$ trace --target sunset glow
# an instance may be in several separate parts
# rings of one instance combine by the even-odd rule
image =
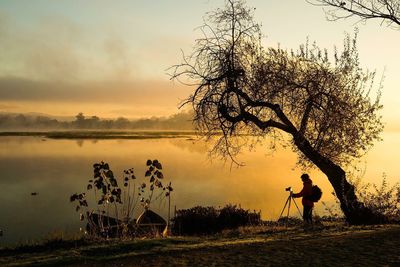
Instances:
[[[0,0],[0,211],[0,266],[28,265],[125,266],[399,266],[400,196],[400,0],[116,0]]]
[[[192,89],[170,82],[167,69],[181,60],[181,51],[189,54],[193,40],[201,34],[196,28],[202,24],[202,18],[206,12],[221,5],[222,1],[153,1],[146,3],[142,1],[120,1],[113,3],[106,1],[56,1],[37,0],[35,4],[25,1],[3,1],[0,5],[0,27],[2,58],[0,66],[0,112],[37,112],[55,115],[73,116],[79,112],[106,117],[141,117],[175,114],[180,101],[188,96]],[[379,25],[379,21],[368,21],[368,25],[356,24],[357,19],[334,22],[327,22],[321,8],[308,5],[302,1],[290,2],[290,7],[278,0],[270,1],[249,0],[248,4],[256,8],[255,19],[262,24],[265,46],[278,47],[295,50],[308,39],[333,52],[333,46],[341,47],[345,32],[352,33],[357,26],[359,31],[359,48],[361,64],[366,68],[377,71],[376,84],[384,76],[383,90],[384,118],[388,129],[399,129],[400,123],[398,109],[400,98],[398,91],[400,67],[398,45],[400,37],[397,31]]]

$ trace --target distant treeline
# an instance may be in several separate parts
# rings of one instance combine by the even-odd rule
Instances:
[[[82,113],[77,114],[74,120],[70,121],[65,121],[45,116],[39,115],[13,114],[0,114],[0,130],[23,130],[46,129],[56,130],[57,129],[131,129],[144,130],[148,129],[157,130],[193,130],[192,121],[193,115],[187,112],[183,112],[167,117],[155,117],[132,120],[122,117],[114,119],[103,119],[96,116],[91,116],[87,117]]]

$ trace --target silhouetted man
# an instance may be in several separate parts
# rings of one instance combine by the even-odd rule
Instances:
[[[291,196],[295,198],[302,197],[303,212],[303,216],[304,222],[308,224],[312,224],[312,211],[314,204],[309,198],[312,194],[312,180],[310,179],[308,174],[303,174],[302,173],[301,178],[303,182],[303,188],[299,193],[295,193]]]

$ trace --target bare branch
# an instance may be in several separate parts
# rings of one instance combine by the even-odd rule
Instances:
[[[269,136],[275,139],[274,130],[279,130],[290,134],[297,142],[294,149],[307,145],[307,149],[313,149],[312,154],[308,150],[308,155],[318,153],[320,157],[328,158],[337,163],[349,163],[352,158],[359,157],[372,146],[374,140],[378,139],[383,127],[378,113],[380,109],[379,98],[374,102],[370,100],[369,93],[373,83],[374,73],[363,71],[359,65],[355,38],[346,36],[342,53],[335,50],[333,62],[329,60],[327,49],[320,49],[315,43],[302,45],[296,53],[272,48],[264,49],[261,45],[261,34],[259,25],[253,22],[252,11],[244,6],[244,2],[239,0],[227,1],[226,8],[212,13],[201,29],[204,36],[196,41],[195,48],[191,55],[183,58],[183,62],[173,67],[172,80],[183,77],[196,87],[193,93],[183,104],[191,104],[195,114],[194,121],[199,131],[205,136],[215,138],[219,134],[213,151],[233,159],[244,145],[252,145],[253,139],[242,136]],[[306,153],[299,153],[300,162],[305,163],[310,161]]]
[[[389,26],[399,30],[400,28],[400,1],[396,0],[306,0],[310,3],[317,6],[321,6],[330,8],[332,9],[327,10],[326,13],[329,20],[334,20],[345,19],[350,17],[355,16],[361,19],[361,21],[365,21],[371,19],[379,19],[386,23],[388,27]]]

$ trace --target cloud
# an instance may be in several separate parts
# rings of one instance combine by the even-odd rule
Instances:
[[[165,75],[165,69],[171,65],[179,62],[181,57],[180,50],[182,46],[189,46],[189,42],[181,40],[181,36],[173,31],[162,34],[141,29],[140,31],[134,27],[129,28],[125,25],[122,29],[113,24],[106,26],[83,23],[77,19],[60,15],[42,15],[30,20],[28,24],[21,23],[21,19],[0,10],[0,76],[11,76],[22,77],[27,79],[49,81],[76,81],[99,80],[126,80],[159,78]]]
[[[15,105],[8,104],[4,104],[0,103],[0,110],[7,110],[7,111],[19,108],[19,106]]]
[[[0,34],[2,41],[0,44],[0,50],[3,55],[0,65],[0,72],[2,76],[9,75],[13,75],[45,80],[47,79],[58,80],[76,79],[81,71],[81,66],[80,62],[86,60],[79,52],[78,46],[81,42],[83,35],[78,25],[67,19],[62,17],[50,17],[42,18],[32,25],[26,26],[22,26],[4,12],[0,14]]]
[[[155,105],[173,101],[177,102],[187,96],[190,88],[174,83],[168,80],[161,80],[119,81],[96,81],[78,82],[40,81],[11,77],[0,77],[0,97],[2,100],[15,101],[65,101],[88,102],[125,103],[146,103],[150,105]]]
[[[133,62],[134,54],[129,47],[129,46],[123,39],[118,37],[115,33],[111,33],[104,41],[104,50],[106,58],[108,64],[107,65],[111,68],[110,73],[113,77],[120,79],[127,80],[133,78],[133,73],[135,76],[139,76],[139,66]]]
[[[0,110],[11,112],[40,112],[53,114],[72,115],[78,112],[108,116],[128,116],[132,117],[176,114],[178,104],[191,93],[191,89],[169,81],[165,73],[168,67],[180,61],[181,33],[172,28],[164,29],[145,14],[134,17],[120,18],[111,21],[101,16],[89,21],[78,16],[72,16],[67,12],[55,12],[46,8],[38,12],[28,12],[29,16],[22,20],[20,12],[16,15],[15,10],[3,8],[0,13]],[[189,46],[189,42],[185,38],[184,45]]]
[[[176,108],[180,101],[188,96],[190,92],[186,87],[170,82],[165,74],[165,69],[174,62],[172,49],[168,49],[176,40],[171,37],[148,38],[134,40],[126,33],[113,28],[93,30],[90,26],[77,24],[73,19],[60,16],[49,16],[37,18],[29,25],[22,24],[4,11],[0,11],[0,90],[0,109],[4,111],[57,113],[65,115],[74,114],[80,111],[107,116],[131,116],[168,115],[176,112]],[[178,47],[175,52],[180,54]]]
[[[0,77],[0,110],[12,112],[39,112],[62,115],[71,115],[76,114],[81,111],[89,114],[114,117],[119,116],[137,117],[159,115],[169,115],[177,112],[177,105],[191,93],[192,88],[175,83],[168,80],[114,81],[105,81],[101,82],[97,81],[76,82],[52,81],[38,81],[20,78],[10,77]]]
[[[0,75],[22,77],[35,80],[56,81],[74,81],[107,79],[126,79],[131,77],[129,73],[138,68],[134,62],[135,54],[129,44],[122,38],[111,30],[107,32],[102,29],[95,31],[87,25],[79,24],[72,19],[67,17],[50,15],[39,17],[32,21],[30,25],[25,25],[5,12],[0,10]]]

